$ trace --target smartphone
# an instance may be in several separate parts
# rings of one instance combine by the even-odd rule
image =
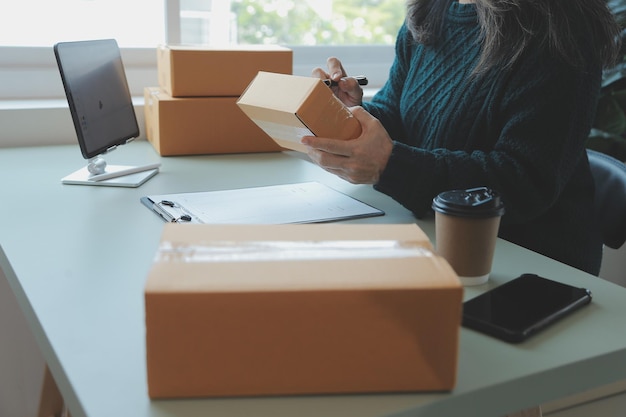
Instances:
[[[591,302],[592,295],[590,290],[554,281],[534,274],[524,274],[508,282],[463,303],[463,318],[462,323],[464,327],[479,331],[502,340],[513,343],[521,342],[568,314]]]

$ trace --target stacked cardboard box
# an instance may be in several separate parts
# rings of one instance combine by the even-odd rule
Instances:
[[[278,151],[282,148],[254,124],[238,107],[236,101],[259,71],[267,71],[284,74],[291,74],[293,65],[292,50],[277,46],[244,46],[225,49],[221,48],[178,46],[160,46],[157,51],[157,59],[159,87],[146,87],[144,91],[146,131],[147,138],[162,156],[176,155],[261,152]]]
[[[342,224],[288,225],[185,225],[167,224],[145,288],[145,309],[148,389],[151,398],[381,392],[437,391],[453,389],[456,379],[463,288],[454,272],[444,259],[435,255],[427,236],[417,225]]]

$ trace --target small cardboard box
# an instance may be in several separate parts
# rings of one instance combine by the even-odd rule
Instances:
[[[361,132],[360,124],[347,107],[339,100],[321,79],[264,72],[259,72],[237,102],[240,107],[255,123],[282,147],[305,152],[305,147],[299,143],[303,136],[317,136],[347,140],[357,138]]]
[[[445,260],[434,255],[426,235],[415,225],[347,224],[277,225],[187,225],[167,224],[145,287],[147,370],[149,396],[153,398],[429,391],[450,390],[455,386],[463,290],[457,277]]]
[[[218,48],[195,46],[170,46],[162,45],[157,50],[157,63],[159,84],[162,89],[173,97],[208,96],[240,96],[246,87],[260,70],[287,74],[291,74],[293,70],[293,51],[287,48],[271,45],[260,45],[234,46],[226,48]]]
[[[147,139],[161,156],[201,154],[245,153],[281,151],[280,147],[244,115],[236,104],[237,97],[176,98],[172,98],[157,87],[146,87],[144,91],[145,104],[144,108]]]

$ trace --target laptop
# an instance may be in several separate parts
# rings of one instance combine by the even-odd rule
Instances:
[[[64,179],[63,183],[79,184],[137,186],[137,181],[148,180],[143,177],[149,174],[155,175],[158,170],[158,164],[136,167],[107,166],[101,156],[121,145],[128,143],[140,135],[139,129],[118,44],[114,39],[94,40],[56,43],[54,51],[81,151],[84,158],[90,160],[87,169],[80,170]],[[120,177],[124,176],[133,181],[126,185]]]

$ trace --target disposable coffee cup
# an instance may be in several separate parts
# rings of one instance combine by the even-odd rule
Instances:
[[[436,244],[436,250],[439,255],[446,259],[457,274],[462,284],[467,286],[483,284],[488,281],[491,270],[499,226],[501,217],[504,213],[504,206],[497,192],[486,187],[481,187],[464,190],[454,190],[443,192],[433,199],[432,207],[435,212]]]

